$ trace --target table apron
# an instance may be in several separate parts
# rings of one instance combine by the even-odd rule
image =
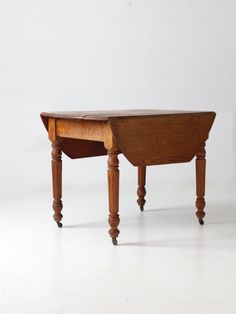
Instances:
[[[99,141],[104,142],[106,138],[109,131],[108,123],[103,121],[82,120],[74,120],[56,119],[56,135],[59,137],[78,139],[90,140],[95,141]]]

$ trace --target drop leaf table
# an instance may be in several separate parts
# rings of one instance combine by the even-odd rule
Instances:
[[[119,218],[119,164],[118,155],[122,153],[138,170],[138,204],[142,212],[144,208],[145,196],[146,166],[154,165],[190,162],[196,155],[196,215],[200,224],[204,224],[205,190],[205,170],[206,166],[205,151],[205,144],[216,115],[214,112],[173,111],[145,109],[141,110],[84,111],[41,113],[42,120],[48,132],[49,138],[52,144],[52,174],[54,219],[60,228],[62,225],[62,162],[61,157],[63,152],[72,159],[108,155],[108,186],[109,216],[108,220],[110,228],[109,233],[113,244],[117,245]]]

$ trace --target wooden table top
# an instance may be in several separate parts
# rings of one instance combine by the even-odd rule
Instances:
[[[102,110],[98,111],[71,111],[49,112],[42,112],[40,116],[50,118],[48,117],[63,119],[77,119],[92,120],[107,121],[112,118],[127,117],[133,117],[154,116],[167,115],[190,114],[209,113],[209,111],[192,111],[170,110],[147,109],[146,109],[135,109],[131,110],[114,110],[106,111]]]

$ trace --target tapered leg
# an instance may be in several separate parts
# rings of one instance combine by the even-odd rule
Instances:
[[[118,245],[116,237],[117,238],[119,234],[118,226],[120,221],[118,211],[119,213],[119,168],[118,151],[110,150],[108,150],[108,185],[109,207],[109,218],[108,220],[110,228],[109,233],[112,239],[113,245]]]
[[[206,164],[205,153],[206,155],[205,149],[205,145],[204,145],[200,152],[196,155],[196,196],[197,196],[196,200],[196,204],[197,210],[196,215],[198,218],[200,224],[203,225],[204,223],[203,219],[205,215],[204,209],[205,207],[205,197],[204,199],[205,193],[205,180]]]
[[[139,206],[141,211],[143,211],[144,207],[144,206],[146,202],[145,198],[144,198],[146,194],[145,183],[146,185],[146,166],[138,166],[138,188],[137,193],[138,197],[137,202]]]
[[[60,140],[56,140],[52,142],[52,163],[51,161],[52,169],[52,173],[53,193],[53,207],[54,213],[53,217],[57,224],[59,228],[62,227],[62,223],[59,221],[61,221],[63,216],[61,213],[63,206],[61,198],[62,198],[62,162],[61,157],[62,153],[61,148],[61,142]]]

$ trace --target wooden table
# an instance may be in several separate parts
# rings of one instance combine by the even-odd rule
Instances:
[[[61,156],[63,152],[72,159],[97,156],[108,155],[108,171],[109,217],[108,221],[110,228],[109,233],[112,239],[113,244],[117,245],[119,219],[119,163],[118,156],[121,152],[134,166],[138,167],[138,204],[142,212],[144,207],[146,190],[145,189],[146,166],[154,165],[189,162],[196,156],[196,215],[200,224],[203,224],[205,201],[205,169],[206,165],[205,154],[205,144],[216,114],[212,112],[201,112],[154,110],[91,111],[41,113],[41,117],[48,132],[49,139],[52,143],[52,171],[54,219],[57,223],[58,227],[62,227],[62,177],[62,163]]]

